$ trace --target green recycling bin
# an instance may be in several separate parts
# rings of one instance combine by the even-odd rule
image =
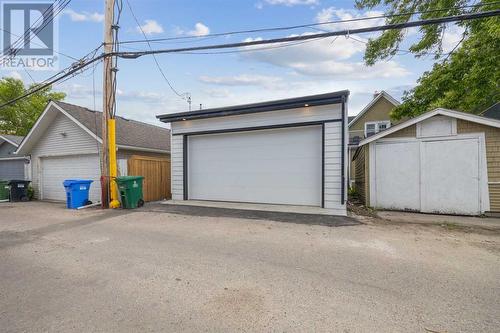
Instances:
[[[9,201],[9,191],[10,193],[9,184],[8,186],[9,181],[4,180],[0,180],[0,202],[7,201]]]
[[[144,205],[143,194],[143,176],[120,176],[116,177],[116,181],[121,199],[122,207],[127,209],[131,209],[143,206]]]

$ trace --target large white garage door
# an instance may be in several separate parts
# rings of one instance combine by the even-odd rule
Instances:
[[[321,126],[303,127],[243,132],[192,136],[188,138],[188,199],[264,203],[321,206],[322,144]]]
[[[40,181],[41,185],[41,199],[46,200],[66,201],[66,195],[63,185],[63,181],[67,179],[89,179],[94,181],[91,185],[90,195],[90,200],[94,202],[100,201],[101,194],[99,158],[97,154],[93,155],[68,156],[44,158],[41,159],[41,177]]]
[[[415,210],[430,213],[442,213],[476,215],[481,213],[481,195],[480,144],[478,138],[467,138],[467,139],[411,141],[405,142],[380,142],[375,145],[374,169],[375,175],[373,185],[374,205],[379,208],[407,210]]]

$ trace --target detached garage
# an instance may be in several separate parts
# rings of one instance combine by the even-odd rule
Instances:
[[[51,101],[18,148],[16,154],[31,156],[31,166],[32,182],[36,198],[41,200],[60,201],[66,201],[66,195],[62,182],[67,179],[86,179],[93,180],[90,193],[90,200],[94,202],[101,202],[101,188],[100,184],[101,170],[100,156],[101,148],[101,123],[102,113],[68,103]],[[132,168],[128,168],[128,162],[139,156],[143,157],[168,159],[170,152],[169,138],[170,131],[164,128],[116,116],[118,170],[121,175],[141,175],[146,176],[144,187],[146,195],[159,186],[165,187],[165,191],[158,191],[158,196],[149,200],[161,200],[168,197],[165,184],[155,181],[163,176],[160,169],[156,168],[153,173],[139,174]]]
[[[460,112],[443,109],[438,109],[400,124],[362,141],[354,157],[356,161],[356,189],[367,206],[382,209],[404,210],[433,213],[468,215],[478,215],[491,211],[500,212],[500,121]]]
[[[322,212],[346,216],[345,198],[346,194],[345,172],[346,168],[346,106],[348,91],[332,93],[260,103],[171,114],[157,116],[162,122],[171,122],[172,132],[172,196],[174,200],[199,200],[289,205],[318,207]]]

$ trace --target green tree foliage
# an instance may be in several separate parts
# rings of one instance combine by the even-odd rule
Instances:
[[[19,135],[26,135],[45,108],[49,100],[61,100],[65,98],[65,94],[61,92],[53,92],[50,86],[36,93],[13,104],[0,109],[0,133]],[[22,95],[35,86],[34,84],[26,88],[22,80],[4,77],[0,81],[0,105]]]
[[[395,119],[416,116],[437,107],[449,108],[477,114],[500,99],[500,58],[500,19],[496,17],[488,18],[463,22],[459,24],[464,30],[462,42],[451,53],[443,54],[443,34],[447,28],[446,24],[425,26],[420,28],[421,38],[411,45],[409,49],[417,58],[431,55],[437,60],[432,69],[424,73],[414,88],[404,93],[402,104],[394,110],[391,116]],[[461,0],[356,0],[356,6],[361,9],[370,9],[382,4],[388,8],[386,13],[399,15],[387,19],[387,23],[398,23],[413,20],[415,15],[400,15],[398,14],[422,11],[427,13],[417,14],[421,20],[500,8],[500,4],[490,4],[493,0],[477,2],[486,5],[479,7],[456,9],[473,2]],[[366,65],[373,65],[378,61],[388,59],[397,54],[400,45],[405,38],[406,30],[388,30],[376,38],[369,41],[365,54]]]

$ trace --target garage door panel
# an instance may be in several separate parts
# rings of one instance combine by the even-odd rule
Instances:
[[[44,158],[41,159],[41,177],[40,181],[41,191],[41,198],[45,200],[66,201],[66,195],[62,182],[67,179],[88,179],[93,181],[89,195],[91,201],[96,202],[100,201],[101,194],[100,179],[99,159],[98,155],[83,155],[79,156],[68,156]]]
[[[423,155],[422,170],[422,211],[431,213],[434,212],[456,214],[480,214],[479,153],[479,139],[468,139],[466,140],[447,140],[424,142],[422,144]]]
[[[306,205],[320,205],[321,197],[321,127],[317,126],[308,127],[206,135],[190,137],[188,151],[188,194],[190,199],[251,202]]]
[[[419,143],[416,141],[412,142],[377,143],[375,147],[375,176],[376,206],[382,208],[404,210],[420,210],[420,187],[419,163],[420,158],[419,147]]]

